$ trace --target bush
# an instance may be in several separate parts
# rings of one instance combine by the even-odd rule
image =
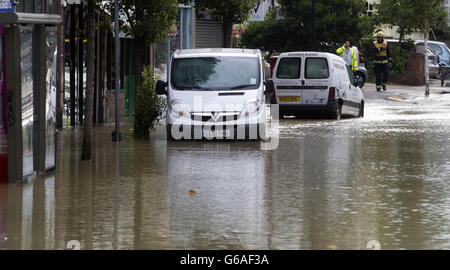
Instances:
[[[134,124],[134,133],[136,137],[146,138],[149,137],[149,131],[160,119],[166,107],[164,99],[156,94],[156,82],[152,72],[152,67],[145,67],[142,73],[143,81],[142,86],[138,86],[136,90],[136,102]]]

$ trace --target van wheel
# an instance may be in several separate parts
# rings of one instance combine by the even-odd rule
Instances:
[[[330,119],[340,120],[342,115],[342,108],[340,104],[338,106],[337,104],[336,110],[330,114]]]
[[[363,100],[360,104],[359,117],[363,118],[364,116],[364,104]]]

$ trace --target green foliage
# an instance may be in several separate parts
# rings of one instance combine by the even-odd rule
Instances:
[[[230,23],[233,24],[239,24],[245,22],[248,18],[252,9],[256,7],[260,0],[195,0],[196,8],[203,10],[208,9],[208,11],[213,18],[226,24]]]
[[[122,19],[121,24],[121,30],[140,41],[145,43],[147,46],[162,39],[166,38],[172,27],[175,22],[178,11],[178,0],[119,0],[120,18]],[[114,0],[110,0],[107,7],[113,15],[114,5]]]
[[[447,22],[447,15],[443,5],[443,0],[430,0],[426,1],[420,0],[381,0],[379,4],[375,6],[378,11],[374,21],[378,25],[386,24],[398,27],[397,32],[398,32],[400,41],[405,36],[412,33],[417,30],[429,31],[429,27],[438,29],[444,27]]]
[[[303,50],[311,50],[313,46],[312,41],[312,13],[311,9],[312,5],[310,0],[278,0],[280,6],[272,9],[266,17],[265,22],[253,22],[249,23],[248,27],[239,44],[243,47],[264,49],[272,53],[277,52]],[[346,40],[350,40],[353,44],[357,44],[360,39],[371,34],[374,31],[369,17],[363,14],[365,10],[365,5],[363,0],[329,0],[327,1],[317,1],[316,6],[316,28],[317,50],[333,52]]]
[[[165,102],[163,98],[157,96],[156,91],[156,84],[155,79],[152,73],[153,67],[144,67],[143,74],[142,72],[143,82],[142,86],[138,86],[136,92],[136,103],[134,123],[134,133],[136,137],[146,138],[149,137],[149,129],[153,128],[155,124],[159,121],[166,107]]]

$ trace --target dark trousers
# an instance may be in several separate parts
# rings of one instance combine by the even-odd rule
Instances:
[[[374,72],[376,76],[376,84],[377,88],[381,88],[382,84],[384,86],[386,86],[387,83],[389,78],[389,68],[388,64],[375,64],[374,67]]]

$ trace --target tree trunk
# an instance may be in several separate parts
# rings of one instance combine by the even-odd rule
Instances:
[[[104,109],[103,104],[105,90],[106,70],[106,58],[107,52],[108,36],[107,29],[104,27],[102,27],[100,33],[100,46],[101,50],[100,51],[100,68],[99,91],[99,123],[104,123],[105,121]],[[105,23],[103,18],[103,22],[101,23]]]
[[[134,37],[135,41],[135,60],[134,58],[135,62],[136,89],[138,88],[137,87],[142,85],[142,76],[144,56],[145,42],[141,36],[135,35],[138,33],[135,33]],[[135,1],[136,9],[136,21],[139,22],[143,19],[144,15],[142,11],[143,9],[143,5],[142,0],[137,0]]]
[[[233,23],[226,22],[225,24],[224,22],[224,40],[225,38],[224,47],[227,48],[232,48],[232,35]]]
[[[426,16],[425,15],[424,22],[424,30],[423,28],[424,36],[424,65],[425,85],[425,96],[429,96],[430,92],[429,85],[429,74],[428,59],[428,55],[427,51],[428,45],[429,32],[428,23]]]
[[[145,50],[144,41],[138,38],[135,38],[135,58],[136,86],[137,87],[142,85],[142,76],[144,61]]]
[[[88,32],[87,55],[87,72],[86,93],[85,120],[83,123],[83,134],[82,149],[81,160],[90,160],[92,151],[93,113],[93,98],[95,75],[95,14],[96,0],[88,0]]]

